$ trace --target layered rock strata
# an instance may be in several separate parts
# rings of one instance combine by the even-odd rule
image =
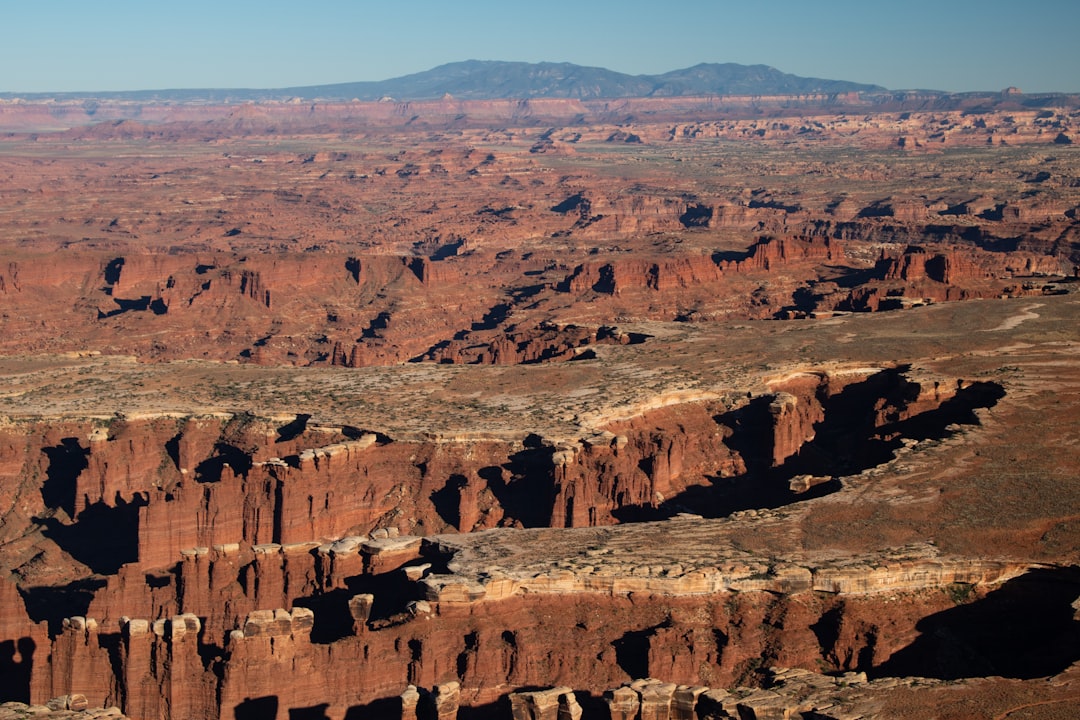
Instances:
[[[246,415],[171,416],[9,426],[0,459],[14,489],[27,474],[50,478],[41,493],[29,486],[11,496],[22,498],[24,519],[54,510],[57,537],[91,568],[113,573],[129,562],[144,570],[166,567],[215,547],[227,556],[229,547],[260,548],[270,543],[304,552],[315,538],[340,538],[379,530],[413,533],[454,528],[464,532],[503,525],[569,527],[605,525],[632,517],[662,517],[684,509],[718,515],[758,503],[783,503],[812,487],[887,459],[909,427],[947,425],[970,408],[990,406],[998,399],[992,382],[964,387],[942,377],[917,382],[892,369],[859,368],[852,371],[798,373],[773,380],[769,395],[679,403],[599,425],[598,431],[572,441],[439,441],[390,438],[358,429],[306,426],[304,417],[274,421]],[[87,533],[100,531],[100,548],[77,546]],[[732,489],[724,491],[709,477],[728,479]],[[843,440],[850,435],[864,438],[866,447]]]

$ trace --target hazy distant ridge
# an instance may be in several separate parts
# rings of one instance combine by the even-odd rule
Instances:
[[[601,68],[580,66],[568,63],[527,63],[470,60],[440,66],[428,71],[384,81],[295,88],[285,90],[301,97],[316,96],[373,100],[385,97],[400,99],[431,99],[447,94],[463,99],[529,98],[537,97],[574,98],[659,97],[716,94],[720,95],[833,93],[885,90],[879,86],[794,76],[763,65],[703,64],[658,75],[630,75]]]
[[[145,101],[209,101],[282,100],[296,98],[307,100],[376,100],[387,98],[398,100],[436,99],[448,95],[462,99],[545,98],[577,98],[664,97],[706,95],[777,95],[823,93],[827,94],[884,91],[881,86],[792,75],[764,65],[703,64],[658,75],[630,75],[601,68],[564,63],[534,63],[468,60],[444,65],[426,71],[387,80],[272,89],[200,89],[31,94],[18,94],[22,97],[86,98]]]

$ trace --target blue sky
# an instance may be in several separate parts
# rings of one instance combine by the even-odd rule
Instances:
[[[156,89],[186,87],[278,87],[385,79],[464,59],[575,62],[631,73],[659,73],[704,62],[762,63],[799,75],[882,84],[892,89],[996,90],[1015,85],[1027,92],[1080,91],[1080,0],[973,1],[725,0],[517,1],[331,0],[185,0],[0,0],[0,92]]]

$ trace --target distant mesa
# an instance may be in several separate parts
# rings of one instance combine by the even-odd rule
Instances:
[[[836,94],[886,91],[881,86],[844,81],[795,76],[765,65],[717,64],[706,63],[657,75],[630,75],[602,68],[550,62],[535,63],[467,60],[439,66],[430,70],[387,80],[272,89],[183,89],[101,92],[17,94],[24,99],[95,99],[146,102],[215,102],[271,101],[296,102],[308,100],[343,101],[479,100],[517,98],[554,98],[577,99],[719,95],[777,95]],[[16,97],[11,93],[0,93],[0,98]]]

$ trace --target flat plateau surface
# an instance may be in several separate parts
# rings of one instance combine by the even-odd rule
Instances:
[[[651,336],[641,345],[598,347],[597,358],[568,363],[508,366],[466,366],[405,363],[384,368],[272,367],[192,360],[148,364],[131,357],[107,356],[88,348],[61,356],[14,355],[0,358],[4,390],[0,397],[0,413],[13,419],[40,416],[101,416],[170,413],[189,414],[250,411],[260,415],[283,416],[307,413],[317,422],[370,428],[396,435],[407,434],[520,437],[532,432],[553,437],[575,437],[598,431],[606,423],[666,404],[760,393],[788,375],[911,365],[914,370],[951,378],[988,379],[1009,384],[1009,395],[1060,390],[1067,394],[1077,356],[1079,300],[1073,295],[935,304],[901,312],[843,314],[825,319],[715,323],[624,323],[619,328]]]

